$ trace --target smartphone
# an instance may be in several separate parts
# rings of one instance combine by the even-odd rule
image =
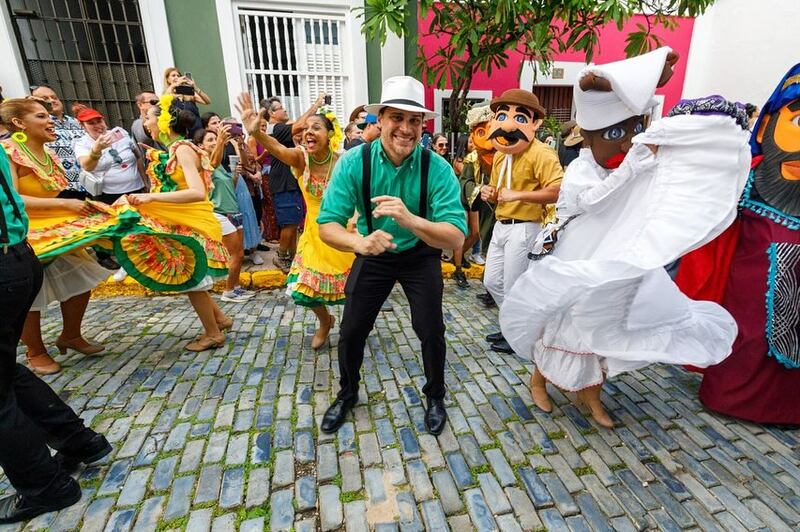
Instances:
[[[121,140],[127,136],[127,135],[124,131],[119,128],[114,128],[114,129],[110,131],[110,140],[112,144],[117,142]]]
[[[233,137],[243,136],[243,129],[242,124],[232,119],[227,119],[222,122],[230,126],[230,135]]]
[[[195,89],[191,86],[185,85],[182,85],[175,87],[174,92],[179,95],[190,96],[195,96]]]
[[[239,164],[239,156],[235,155],[229,155],[229,164],[230,172],[233,174],[237,173],[236,172],[236,168]]]
[[[190,80],[193,80],[193,77],[191,72],[185,72],[184,75],[184,77]]]
[[[332,103],[332,99],[331,95],[326,95],[324,98],[324,103],[325,105],[329,105]]]

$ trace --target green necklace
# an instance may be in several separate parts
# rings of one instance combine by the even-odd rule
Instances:
[[[46,149],[44,150],[45,158],[44,162],[40,161],[25,144],[14,139],[14,140],[21,150],[37,165],[45,172],[48,176],[52,174],[53,170],[53,161]]]
[[[321,161],[317,161],[309,152],[309,158],[311,162],[319,166],[321,166],[327,163],[331,160],[333,153],[329,149],[327,157],[323,160]]]

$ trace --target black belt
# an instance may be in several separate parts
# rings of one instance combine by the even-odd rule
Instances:
[[[533,221],[528,220],[510,219],[504,219],[502,220],[496,220],[500,223],[504,225],[511,225],[525,223],[538,223]]]
[[[33,254],[33,251],[26,239],[13,245],[0,244],[0,249],[3,253],[8,254],[6,253],[11,252],[18,256],[25,252],[29,251]]]

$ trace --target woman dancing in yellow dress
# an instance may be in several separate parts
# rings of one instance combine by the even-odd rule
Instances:
[[[58,198],[59,192],[66,188],[67,182],[63,168],[54,152],[44,145],[56,139],[55,130],[49,111],[40,101],[33,99],[8,99],[0,105],[0,122],[12,132],[12,138],[1,143],[9,159],[13,183],[23,199],[30,222],[29,242],[39,251],[41,242],[40,234],[44,231],[50,234],[45,240],[58,242],[60,233],[65,224],[72,224],[76,232],[81,226],[102,225],[110,218],[96,209],[91,202]],[[91,295],[91,290],[109,276],[109,271],[99,266],[84,250],[78,248],[57,258],[45,267],[43,285],[27,316],[21,338],[27,347],[27,358],[32,370],[41,375],[57,373],[62,368],[49,355],[42,339],[40,323],[41,313],[51,301],[59,301],[63,322],[62,331],[55,343],[62,355],[69,348],[88,355],[97,354],[105,349],[102,345],[93,344],[84,339],[81,332],[82,321]]]
[[[177,108],[171,95],[161,96],[159,106],[150,107],[143,125],[152,136],[168,148],[167,152],[149,151],[148,175],[151,180],[151,192],[130,194],[125,198],[141,215],[140,224],[154,231],[185,237],[187,242],[202,244],[207,267],[196,268],[193,276],[202,278],[185,291],[205,330],[197,339],[186,346],[189,351],[200,351],[223,346],[225,338],[224,330],[232,327],[232,320],[225,315],[208,293],[213,284],[211,277],[224,277],[227,273],[227,253],[222,243],[221,227],[213,212],[213,206],[208,196],[212,186],[211,175],[213,171],[205,152],[185,138],[196,120],[193,114]],[[159,238],[155,236],[146,240],[133,238],[128,243],[124,237],[118,245],[125,246],[127,242],[131,248],[142,247],[142,253],[126,253],[121,263],[128,273],[136,277],[132,272],[146,270],[151,267],[153,256],[146,251]],[[157,279],[147,279],[145,284],[155,289],[170,290],[170,272],[164,272],[164,283]]]
[[[325,305],[345,304],[344,286],[355,256],[351,253],[341,252],[326,245],[319,237],[319,227],[316,221],[323,195],[338,157],[336,153],[343,136],[335,115],[322,109],[307,119],[307,127],[303,134],[304,145],[288,149],[262,130],[265,118],[255,113],[249,95],[245,94],[239,96],[237,108],[247,131],[272,155],[291,167],[297,177],[307,208],[304,228],[287,279],[287,291],[298,305],[309,307],[319,320],[319,326],[311,342],[311,347],[319,350],[325,343],[335,320]]]

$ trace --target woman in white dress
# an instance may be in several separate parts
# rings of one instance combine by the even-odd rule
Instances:
[[[599,398],[604,378],[659,362],[707,367],[727,357],[737,332],[735,320],[715,303],[690,300],[679,291],[663,268],[687,252],[713,239],[733,221],[739,196],[747,177],[750,161],[746,131],[734,120],[739,108],[716,96],[708,113],[704,101],[685,103],[681,115],[658,120],[644,133],[645,115],[653,105],[654,90],[668,79],[676,56],[667,47],[636,58],[601,66],[590,65],[580,74],[575,89],[577,117],[586,145],[564,176],[557,208],[559,222],[543,231],[535,246],[530,268],[520,277],[500,311],[501,330],[516,353],[531,357],[536,366],[531,379],[531,394],[536,405],[546,412],[553,410],[544,384],[548,381],[562,389],[576,392],[600,426],[614,427]]]

